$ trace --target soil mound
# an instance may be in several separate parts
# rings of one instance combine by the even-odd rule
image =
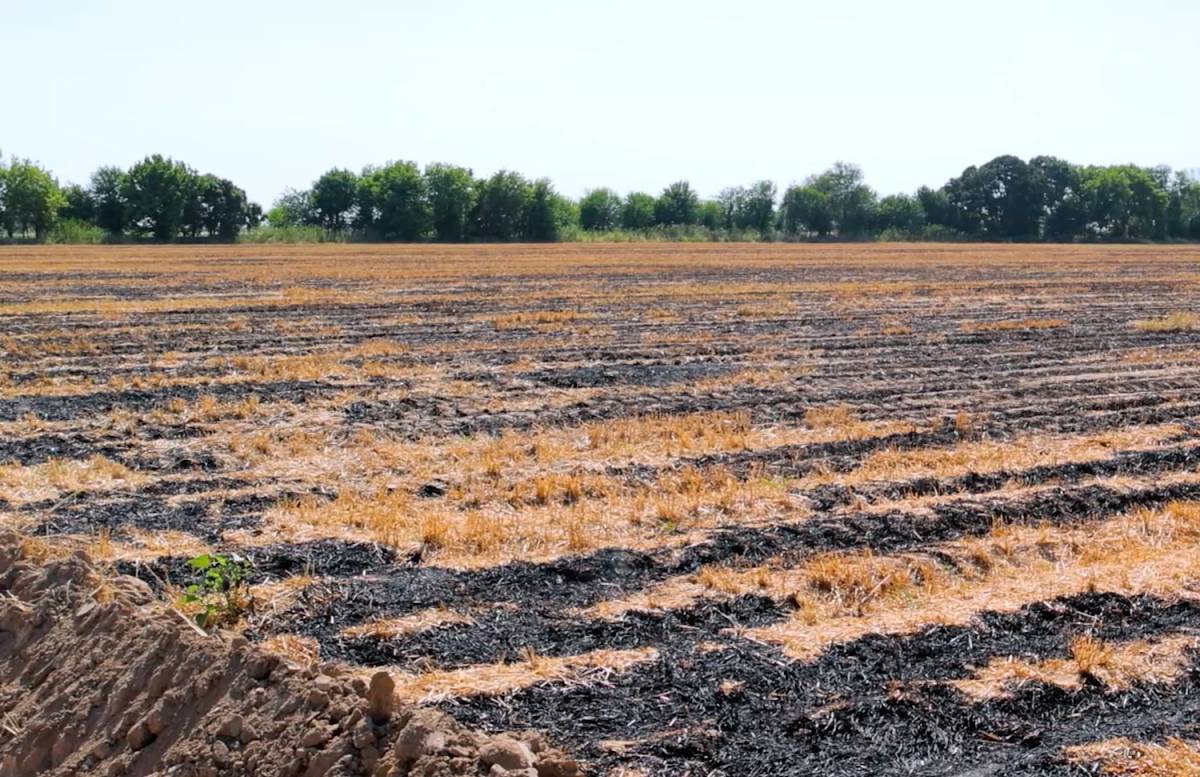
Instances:
[[[0,777],[75,775],[214,777],[228,775],[359,777],[518,775],[525,777],[571,777],[584,771],[533,733],[489,736],[467,729],[437,710],[396,708],[391,679],[381,673],[368,680],[330,665],[299,668],[248,643],[244,638],[202,634],[159,601],[142,581],[98,570],[83,554],[40,562],[30,558],[20,535],[0,531]]]

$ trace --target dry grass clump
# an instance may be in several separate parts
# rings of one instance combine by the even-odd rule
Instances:
[[[60,357],[75,357],[95,355],[100,352],[100,347],[94,340],[63,330],[63,337],[53,337],[57,332],[52,331],[43,333],[41,337],[27,337],[19,339],[10,335],[0,336],[0,351],[8,358],[25,360],[42,358],[51,356]]]
[[[757,303],[740,305],[735,309],[734,314],[737,318],[756,319],[768,319],[787,318],[795,315],[797,311],[796,307],[790,300],[782,299],[773,301],[769,300]]]
[[[320,654],[319,643],[313,638],[290,634],[278,634],[268,637],[260,642],[258,646],[265,650],[280,656],[291,663],[300,666],[309,666],[317,661]]]
[[[805,581],[804,588],[818,595],[829,605],[841,610],[863,615],[874,602],[922,590],[932,592],[940,586],[945,574],[936,564],[927,558],[880,556],[868,550],[854,555],[834,553],[818,556],[804,566]],[[802,591],[792,597],[802,606],[807,597]]]
[[[1131,323],[1134,328],[1145,332],[1169,332],[1192,331],[1200,328],[1200,315],[1189,311],[1176,311],[1160,318],[1136,320]]]
[[[1120,777],[1197,777],[1200,773],[1200,747],[1196,743],[1170,737],[1162,744],[1135,741],[1124,737],[1068,747],[1064,750],[1065,759],[1074,764],[1089,765],[1098,764],[1105,774]]]
[[[703,567],[694,574],[674,579],[629,597],[599,603],[588,609],[588,615],[610,619],[629,611],[675,609],[691,606],[701,599],[715,596],[737,596],[750,593],[793,602],[800,612],[810,615],[819,612],[826,616],[836,614],[862,617],[879,603],[933,594],[945,586],[951,572],[930,558],[922,555],[885,556],[868,550],[854,553],[834,552],[818,555],[798,567],[778,568],[770,564],[747,568],[712,565]]]
[[[1123,363],[1139,365],[1162,365],[1180,363],[1195,364],[1200,362],[1200,349],[1191,348],[1177,349],[1149,348],[1142,348],[1124,352],[1120,359]]]
[[[813,429],[844,428],[858,422],[856,411],[848,405],[843,404],[825,407],[814,407],[806,410],[803,421],[804,425]]]
[[[614,421],[586,424],[583,429],[590,450],[600,454],[613,455],[633,455],[652,452],[673,456],[696,451],[713,452],[745,449],[749,447],[752,425],[749,413],[745,411],[715,411],[664,416],[658,415],[618,419]]]
[[[352,356],[363,357],[383,357],[400,355],[409,352],[409,346],[395,339],[378,337],[365,340],[349,349],[348,354]]]
[[[1108,643],[1083,634],[1071,640],[1069,657],[1030,662],[1011,657],[994,659],[969,678],[951,683],[972,699],[981,700],[1010,695],[1024,683],[1036,682],[1054,685],[1067,690],[1078,690],[1087,679],[1101,684],[1111,691],[1123,690],[1137,683],[1165,684],[1173,682],[1185,673],[1191,665],[1192,653],[1200,640],[1193,636],[1174,636],[1152,641],[1139,640],[1120,643]]]
[[[122,541],[113,540],[109,529],[102,529],[86,540],[85,548],[93,559],[104,561],[120,561],[149,562],[164,556],[183,556],[192,557],[211,551],[211,547],[191,534],[167,529],[148,531],[136,528],[127,528],[121,533],[129,539]]]
[[[426,531],[418,525],[416,512],[412,505],[412,498],[407,492],[383,486],[372,490],[342,489],[332,500],[310,495],[285,500],[268,512],[266,519],[277,529],[295,541],[307,536],[337,536],[372,541],[391,546],[402,546],[418,540],[418,533]],[[439,532],[431,525],[427,530],[431,541],[436,541]]]
[[[370,637],[378,639],[390,639],[417,634],[446,625],[473,624],[474,620],[467,614],[456,612],[445,607],[433,607],[396,618],[381,618],[343,629],[341,634],[346,637]]]
[[[696,390],[703,391],[729,390],[741,387],[765,388],[790,385],[798,379],[812,372],[812,366],[801,364],[790,364],[786,366],[765,366],[743,368],[724,375],[692,381],[688,384]]]
[[[978,322],[964,322],[960,327],[961,331],[976,332],[1027,330],[1039,330],[1060,328],[1067,325],[1068,321],[1058,318],[1028,318],[1024,319]]]
[[[1150,449],[1184,433],[1183,427],[1177,424],[1129,427],[1085,436],[1056,435],[1028,435],[1009,440],[965,442],[946,448],[885,449],[872,453],[855,469],[847,473],[824,473],[800,480],[802,485],[835,482],[844,485],[875,481],[895,481],[928,477],[945,478],[968,473],[982,474],[1077,462],[1081,463],[1106,459],[1118,451]],[[962,414],[954,420],[957,428],[971,430],[971,417]]]
[[[918,425],[907,421],[860,420],[857,409],[845,404],[827,406],[813,407],[807,409],[802,420],[802,431],[807,434],[791,434],[785,444],[790,443],[805,444],[857,439],[908,433],[918,431]]]
[[[540,311],[523,311],[494,316],[489,319],[495,329],[502,331],[537,326],[551,329],[590,318],[590,314],[568,310],[542,310]]]
[[[683,319],[679,312],[674,310],[662,307],[650,307],[641,311],[641,315],[642,319],[662,323],[683,321]]]
[[[754,637],[780,645],[786,653],[802,660],[813,658],[828,646],[873,633],[909,633],[930,624],[964,624],[982,610],[1012,611],[1032,602],[1087,591],[1107,591],[1128,595],[1147,593],[1172,597],[1200,575],[1200,502],[1174,502],[1159,510],[1139,510],[1084,528],[1000,526],[985,538],[947,543],[933,549],[956,559],[957,568],[949,571],[933,566],[920,574],[921,588],[886,583],[880,592],[893,585],[891,592],[847,608],[840,600],[801,590],[794,595],[798,612],[791,620],[752,631]],[[889,568],[858,554],[844,557],[842,563],[861,568],[868,581]],[[806,566],[795,572],[790,585],[807,580]],[[842,575],[854,579],[859,572],[847,572]]]
[[[599,520],[594,510],[575,505],[567,508],[557,504],[527,509],[521,513],[477,509],[461,510],[442,504],[417,504],[406,491],[382,488],[365,492],[344,489],[333,501],[310,497],[291,500],[268,512],[267,519],[273,542],[284,536],[292,542],[327,536],[372,541],[410,553],[418,550],[423,557],[443,565],[472,568],[519,559],[551,558],[564,553],[592,549],[595,543],[613,537],[614,524]]]
[[[311,353],[312,354],[283,354],[271,356],[235,356],[228,360],[228,365],[233,375],[243,375],[258,381],[276,381],[319,380],[337,376],[345,376],[348,370],[336,354]]]
[[[428,704],[451,698],[498,695],[539,684],[570,682],[580,684],[602,680],[613,673],[624,671],[637,664],[655,660],[659,654],[652,647],[627,650],[600,650],[580,655],[560,657],[541,657],[528,650],[524,660],[512,663],[479,665],[450,670],[440,670],[418,673],[400,673],[395,676],[397,696],[406,703]]]
[[[64,558],[72,554],[73,549],[69,544],[58,542],[52,542],[46,539],[34,536],[21,534],[20,551],[21,558],[40,564],[52,559]]]
[[[261,614],[269,612],[278,613],[286,610],[297,601],[303,590],[315,582],[314,578],[306,574],[299,574],[286,577],[281,579],[250,586],[249,593],[251,599],[254,603],[255,612]]]
[[[58,498],[66,493],[107,490],[136,487],[145,482],[146,476],[99,454],[95,454],[86,459],[76,460],[52,458],[43,463],[29,466],[13,465],[0,465],[0,498],[14,504],[22,504],[41,500]]]
[[[263,533],[232,532],[227,538],[254,544],[333,537],[375,542],[400,549],[401,553],[417,553],[428,563],[471,569],[519,560],[543,561],[605,547],[652,548],[683,544],[715,526],[734,522],[748,524],[798,518],[806,513],[804,506],[777,486],[762,479],[738,480],[720,467],[685,468],[644,484],[624,485],[610,476],[591,473],[549,473],[526,480],[490,479],[486,474],[450,488],[446,496],[432,501],[415,497],[410,489],[380,483],[360,489],[345,487],[333,500],[312,495],[286,501],[266,513]]]
[[[242,421],[260,418],[283,411],[284,407],[276,403],[268,404],[263,403],[258,395],[251,394],[237,400],[221,401],[211,394],[203,394],[191,402],[178,398],[170,399],[161,411],[182,421],[217,422],[235,420]],[[156,417],[154,412],[151,417]]]

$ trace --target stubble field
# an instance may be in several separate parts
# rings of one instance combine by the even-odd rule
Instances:
[[[1195,419],[1200,399],[1200,251],[1194,247],[635,244],[531,246],[38,247],[0,250],[0,528],[18,528],[45,557],[84,549],[118,573],[137,575],[170,600],[191,580],[186,560],[205,552],[249,558],[253,601],[237,628],[296,662],[337,661],[366,676],[380,666],[394,673],[401,700],[438,706],[469,726],[490,730],[538,729],[601,775],[927,775],[1196,774],[1200,765],[1200,440]]]

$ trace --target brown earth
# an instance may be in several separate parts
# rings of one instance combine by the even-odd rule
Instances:
[[[467,729],[437,710],[395,708],[394,683],[383,673],[368,682],[332,667],[299,667],[251,645],[245,638],[201,633],[156,598],[145,584],[128,576],[107,576],[82,553],[37,563],[23,553],[24,540],[13,532],[0,533],[0,744],[0,777],[25,777],[29,775],[189,776],[244,775],[318,777],[509,774],[527,777],[566,777],[583,772],[534,733],[487,736]]]

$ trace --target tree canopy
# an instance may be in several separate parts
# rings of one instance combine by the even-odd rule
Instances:
[[[587,190],[577,202],[559,192],[548,178],[533,180],[507,169],[479,179],[469,168],[443,163],[390,162],[356,171],[335,167],[318,176],[306,190],[286,189],[264,216],[270,228],[312,230],[284,234],[336,235],[339,239],[399,241],[554,241],[616,231],[665,239],[755,239],[774,240],[941,239],[1015,241],[1133,240],[1200,240],[1200,186],[1196,174],[1134,165],[1080,166],[1054,156],[1001,156],[969,167],[942,185],[879,197],[856,165],[840,161],[779,191],[771,179],[723,189],[706,200],[685,179],[666,185],[657,196],[602,187]],[[26,159],[0,160],[0,231],[10,240],[61,239],[60,222],[76,222],[87,228],[69,234],[103,235],[112,240],[233,241],[264,220],[263,210],[229,179],[198,171],[182,161],[154,153],[126,169],[110,166],[97,168],[86,185],[60,185],[48,170]]]

